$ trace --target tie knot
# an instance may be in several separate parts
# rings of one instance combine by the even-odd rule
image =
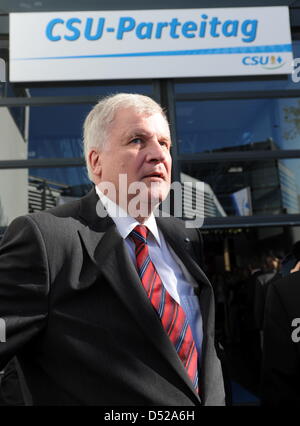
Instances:
[[[132,231],[130,234],[130,236],[136,245],[138,245],[142,243],[147,244],[147,238],[149,233],[149,229],[146,226],[142,225],[137,225]]]

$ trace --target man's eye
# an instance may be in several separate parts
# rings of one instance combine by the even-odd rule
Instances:
[[[142,139],[140,138],[135,138],[131,140],[131,143],[138,144],[142,143]]]
[[[161,141],[160,144],[162,146],[169,147],[169,144],[165,141]]]

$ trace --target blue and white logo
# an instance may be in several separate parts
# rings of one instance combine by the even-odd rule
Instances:
[[[242,59],[242,63],[247,66],[259,66],[265,69],[269,70],[273,70],[281,68],[285,65],[286,61],[284,61],[281,55],[272,54],[270,55],[257,55],[251,56],[253,55],[244,56]],[[291,47],[287,46],[285,47],[286,51],[290,51]],[[283,45],[279,48],[277,48],[280,51],[284,51]],[[275,48],[274,46],[274,50],[276,50],[276,46]]]

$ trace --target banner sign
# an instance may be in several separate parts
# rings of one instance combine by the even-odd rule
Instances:
[[[144,10],[134,11],[55,12],[47,13],[10,13],[10,82],[30,81],[125,79],[215,76],[284,74],[292,72],[292,50],[288,7],[284,6],[266,7]]]

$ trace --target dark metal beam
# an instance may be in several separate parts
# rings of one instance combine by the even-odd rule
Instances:
[[[217,217],[210,217],[204,219],[204,223],[201,229],[240,228],[258,227],[287,226],[300,226],[300,214],[281,214],[279,215],[272,215],[244,216]]]
[[[202,153],[188,154],[182,154],[177,158],[181,161],[185,161],[203,163],[227,162],[238,161],[259,161],[274,160],[282,158],[289,159],[300,158],[300,150],[281,150],[265,151],[256,150],[252,151],[247,151],[225,152]]]
[[[175,95],[177,101],[198,101],[221,100],[257,99],[278,98],[296,98],[300,97],[300,90],[281,90],[279,91],[253,91],[231,92],[186,93]],[[48,96],[40,97],[38,96],[29,98],[21,97],[4,97],[0,98],[0,107],[45,106],[51,105],[72,104],[96,104],[102,96],[100,95],[82,95],[78,96],[74,95],[75,96]]]
[[[37,106],[62,105],[60,104],[93,104],[98,102],[101,97],[100,95],[82,95],[80,96],[56,96],[34,97],[29,98],[19,97],[4,97],[0,98],[0,107]]]
[[[85,166],[85,160],[82,158],[49,158],[45,159],[40,159],[18,160],[0,160],[0,169],[12,169],[33,168],[43,168],[66,167],[74,167]]]
[[[242,91],[230,92],[232,91],[225,92],[221,92],[183,93],[179,93],[175,95],[177,101],[192,101],[227,100],[250,99],[255,99],[278,98],[295,98],[300,97],[300,90],[289,89],[291,90],[282,90],[248,91]]]
[[[122,10],[164,9],[193,8],[213,8],[236,7],[248,7],[293,5],[294,0],[209,0],[179,0],[145,0],[142,2],[139,0],[128,0],[125,2],[121,0],[68,0],[34,1],[20,2],[20,0],[1,0],[0,7],[0,13],[23,12],[39,12],[52,11],[50,12],[67,11]]]
[[[274,151],[256,151],[234,152],[211,153],[193,154],[179,155],[179,161],[185,161],[203,163],[228,162],[237,161],[259,161],[274,160],[282,158],[291,159],[300,158],[300,150],[278,150]],[[45,167],[71,167],[84,166],[86,161],[82,158],[50,158],[46,159],[11,160],[0,160],[0,169],[34,168]]]

